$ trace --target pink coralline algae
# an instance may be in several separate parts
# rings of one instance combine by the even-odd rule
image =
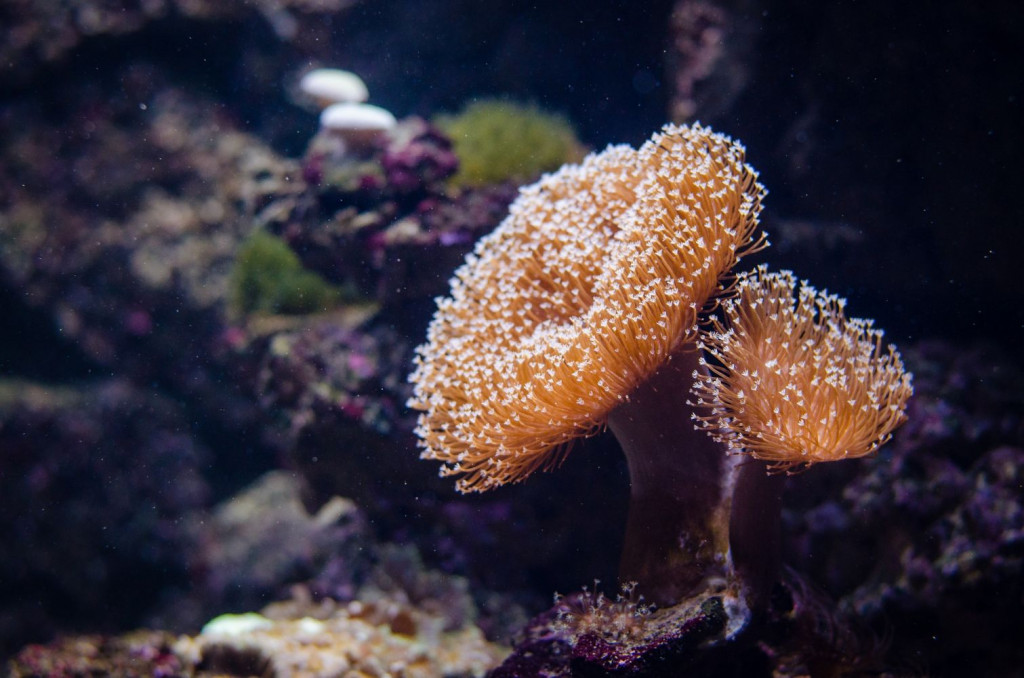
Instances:
[[[491,230],[501,219],[515,194],[515,187],[501,185],[454,191],[444,184],[459,166],[448,139],[425,120],[413,117],[405,119],[367,147],[353,150],[339,143],[324,129],[311,141],[302,162],[302,173],[309,186],[305,194],[284,200],[268,227],[282,236],[300,254],[305,265],[333,281],[346,285],[368,298],[388,303],[411,299],[430,299],[444,290],[444,279],[434,275],[437,270],[454,269],[478,236]]]
[[[269,338],[258,368],[258,389],[261,404],[269,414],[286,414],[290,420],[290,435],[298,437],[309,424],[323,425],[325,418],[337,417],[381,434],[388,434],[395,426],[408,388],[403,377],[403,368],[412,349],[393,332],[385,329],[359,332],[342,328],[327,320],[295,331],[280,332]]]
[[[452,151],[450,141],[428,123],[415,118],[407,121],[394,133],[380,160],[388,186],[398,194],[409,194],[426,189],[437,190],[440,183],[453,174],[458,166],[458,159]]]

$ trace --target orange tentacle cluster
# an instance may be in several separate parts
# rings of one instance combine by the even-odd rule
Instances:
[[[877,449],[905,419],[905,406],[912,392],[911,377],[904,369],[900,355],[893,346],[883,347],[881,331],[873,327],[873,321],[845,317],[843,299],[818,291],[804,283],[799,288],[791,272],[770,273],[763,267],[739,278],[735,296],[723,302],[724,323],[715,319],[698,344],[712,357],[706,374],[694,373],[696,405],[708,409],[707,416],[694,416],[699,426],[733,451],[745,452],[779,470],[791,470],[817,463],[864,456]]]

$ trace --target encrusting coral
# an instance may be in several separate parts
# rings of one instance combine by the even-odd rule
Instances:
[[[768,244],[756,230],[764,191],[739,144],[702,126],[667,126],[638,150],[615,145],[524,188],[500,227],[482,240],[452,280],[451,296],[440,300],[425,344],[418,349],[411,406],[421,411],[417,430],[425,458],[443,462],[441,475],[456,476],[459,491],[482,491],[525,478],[535,470],[557,465],[573,440],[610,427],[628,457],[632,498],[619,578],[636,581],[647,599],[659,605],[674,604],[694,593],[737,581],[748,603],[762,604],[776,574],[781,483],[764,462],[727,455],[689,421],[687,396],[694,373],[708,399],[725,390],[726,370],[707,372],[698,346],[728,361],[726,345],[715,338],[741,335],[720,323],[698,343],[702,320],[739,289],[740,297],[725,306],[725,323],[760,317],[737,309],[770,307],[771,301],[750,299],[750,278],[737,286],[729,273],[742,257]],[[890,375],[847,397],[868,408],[846,407],[834,422],[851,426],[868,451],[880,444],[900,421],[910,386],[894,351],[886,359],[860,346],[881,336],[863,321],[842,321],[840,302],[822,297],[820,318],[781,313],[762,324],[782,346],[787,332],[795,332],[810,353],[820,352],[822,377],[832,379],[835,364],[853,357],[855,374]],[[745,450],[750,440],[728,436],[722,405],[715,402],[703,428]],[[796,393],[751,389],[742,395],[770,412]],[[893,404],[884,417],[872,416],[870,398]],[[800,448],[803,461],[830,458],[824,450]],[[763,374],[772,366],[748,365]]]

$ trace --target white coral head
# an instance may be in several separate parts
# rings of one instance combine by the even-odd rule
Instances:
[[[307,72],[299,82],[299,88],[302,93],[316,101],[321,108],[338,103],[362,103],[368,99],[368,89],[360,77],[348,71],[330,68],[319,68]]]
[[[323,110],[320,117],[320,125],[322,129],[337,132],[382,132],[392,129],[397,123],[395,116],[385,109],[368,104],[346,103],[339,103],[330,106]]]

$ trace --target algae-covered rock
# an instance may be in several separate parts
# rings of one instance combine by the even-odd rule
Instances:
[[[460,114],[437,117],[436,123],[453,141],[455,154],[459,157],[459,169],[450,181],[456,186],[478,186],[511,180],[521,182],[530,180],[547,171],[553,171],[563,164],[580,160],[584,154],[583,146],[578,140],[571,124],[565,117],[544,111],[538,107],[500,100],[485,100],[471,103]]]
[[[291,314],[302,314],[328,310],[342,300],[342,290],[314,272],[304,269],[299,258],[288,246],[284,240],[262,231],[257,231],[250,235],[238,252],[232,277],[232,301],[236,310],[242,313],[261,312]]]

